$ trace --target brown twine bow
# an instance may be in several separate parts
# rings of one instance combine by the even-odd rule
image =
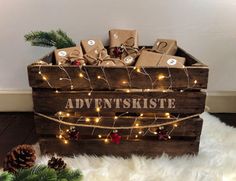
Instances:
[[[158,41],[157,43],[157,47],[158,48],[154,49],[151,50],[155,50],[155,52],[164,54],[165,52],[164,47],[165,49],[168,45],[168,43],[164,41]]]
[[[128,38],[125,42],[120,45],[120,47],[111,47],[110,50],[114,50],[116,48],[121,49],[121,51],[119,56],[120,56],[119,58],[121,59],[128,56],[133,54],[135,59],[138,56],[139,52],[138,48],[134,47],[134,42],[135,44],[134,39],[135,41],[134,37],[129,37],[131,38]],[[122,56],[123,54],[123,58]]]
[[[118,61],[125,65],[125,63],[119,59],[112,58],[107,54],[107,50],[104,48],[102,49],[98,52],[98,56],[96,57],[95,57],[89,54],[84,55],[85,59],[89,61],[92,60],[92,64],[95,65],[99,65],[103,62],[108,61],[112,61],[115,65],[117,60]]]
[[[70,63],[76,60],[84,60],[84,59],[80,57],[81,52],[77,49],[74,49],[74,50],[70,52],[67,56],[63,57],[60,57],[65,61],[61,62],[64,64],[65,63]]]
[[[132,54],[136,54],[136,56],[139,52],[138,48],[135,48],[134,45],[134,38],[132,37],[128,38],[121,46],[122,50],[123,49],[127,56],[128,56]]]
[[[161,42],[157,42],[157,48],[155,49],[149,49],[151,48],[147,49],[141,49],[141,51],[144,50],[151,52],[162,54],[158,61],[158,62],[162,62],[161,61],[166,54],[164,50],[164,47],[165,49],[168,45],[168,43],[164,41],[159,41]]]

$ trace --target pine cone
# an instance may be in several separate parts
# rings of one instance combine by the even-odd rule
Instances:
[[[63,158],[59,158],[53,157],[48,161],[48,167],[52,168],[56,170],[62,170],[66,168],[66,163],[61,159]]]
[[[80,136],[79,132],[75,127],[71,127],[67,132],[68,138],[71,140],[75,140],[79,141]]]
[[[19,169],[29,168],[33,166],[34,166],[36,158],[35,153],[35,151],[31,145],[27,145],[26,144],[22,145],[18,145],[18,146],[13,148],[10,152],[8,152],[4,160],[3,167],[5,172],[6,171],[14,173]]]

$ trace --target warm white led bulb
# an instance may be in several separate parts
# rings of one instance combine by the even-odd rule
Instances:
[[[174,127],[178,127],[178,124],[174,123],[176,124],[173,124]]]
[[[100,120],[100,118],[96,118],[95,121],[97,124]]]
[[[81,73],[80,72],[79,77],[83,78],[85,76]]]
[[[86,118],[85,120],[86,122],[90,122],[90,118]]]
[[[158,77],[159,80],[162,80],[166,77],[162,74],[160,74]]]

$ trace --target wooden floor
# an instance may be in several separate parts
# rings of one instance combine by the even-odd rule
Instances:
[[[37,136],[35,132],[33,117],[33,113],[0,113],[0,168],[1,166],[4,158],[7,152],[12,148],[17,145],[25,143],[26,144],[35,144],[37,141]],[[234,114],[229,114],[222,113],[218,114],[213,114],[218,117],[224,122],[229,125],[236,127],[236,113]]]
[[[33,144],[37,142],[37,136],[35,132],[34,124],[33,119],[33,113],[0,113],[0,168],[2,165],[2,163],[5,156],[7,152],[13,148],[14,146],[25,143],[28,144]]]

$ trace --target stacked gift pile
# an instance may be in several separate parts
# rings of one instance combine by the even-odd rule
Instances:
[[[56,49],[54,53],[55,53],[56,65],[70,65],[81,66],[85,65],[108,66],[125,66],[146,67],[150,66],[155,67],[175,67],[179,68],[183,67],[186,58],[182,57],[175,56],[177,49],[177,44],[176,40],[162,39],[157,39],[153,47],[151,48],[139,47],[138,40],[138,34],[136,30],[127,30],[113,29],[109,31],[109,41],[110,43],[108,48],[105,48],[101,40],[99,39],[83,39],[78,46],[60,49]]]

